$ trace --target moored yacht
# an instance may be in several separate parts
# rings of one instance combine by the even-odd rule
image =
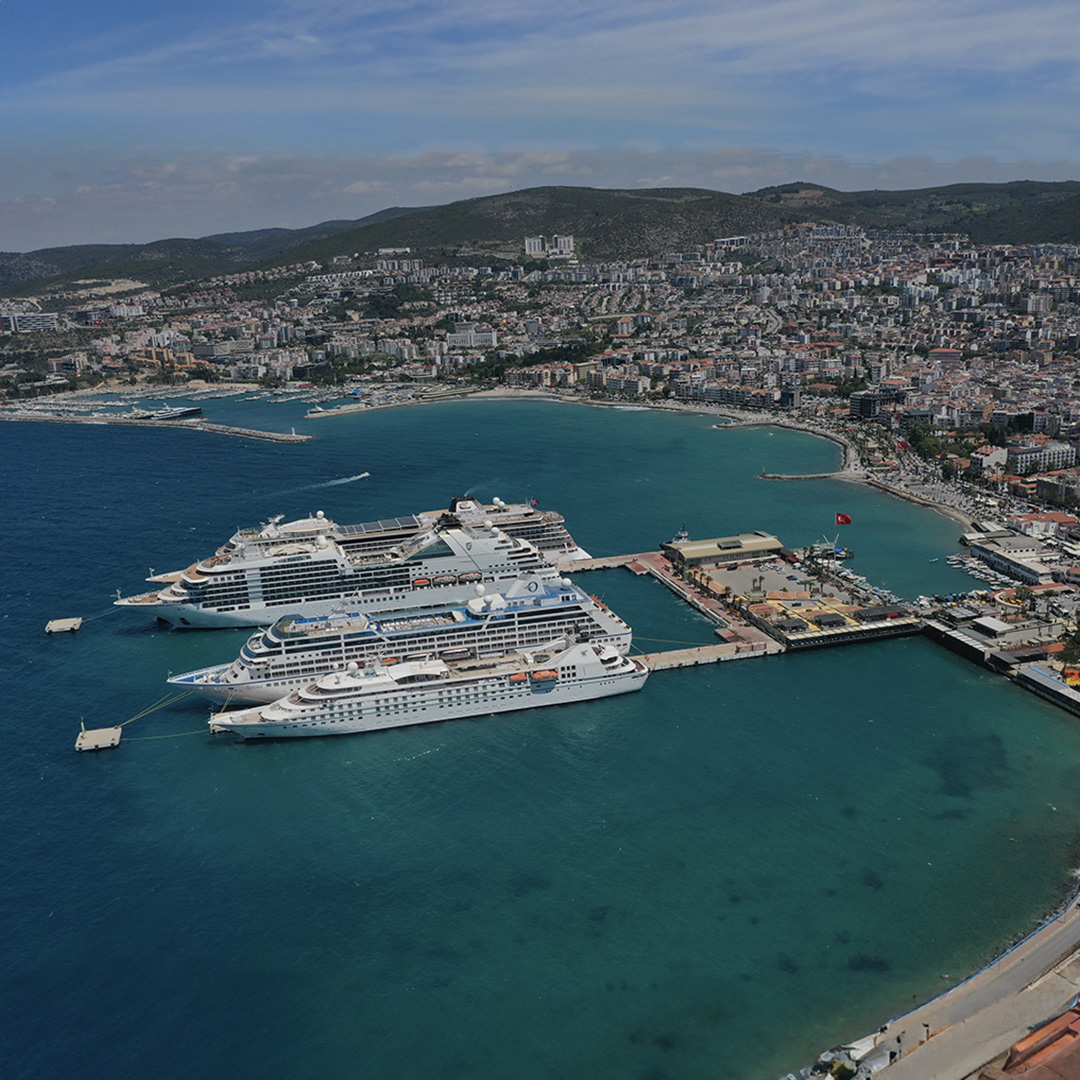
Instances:
[[[452,662],[436,659],[411,661],[361,670],[355,663],[272,703],[213,715],[209,723],[212,732],[231,732],[244,739],[283,738],[355,733],[520,710],[546,705],[590,700],[641,689],[649,673],[643,661],[625,656],[612,647],[589,644],[568,645],[556,641],[541,651],[506,654],[497,658]]]
[[[497,591],[487,591],[483,585],[475,586],[477,594],[466,603],[416,612],[401,612],[372,615],[358,611],[315,617],[286,616],[249,638],[237,660],[170,677],[168,683],[197,692],[216,701],[272,701],[331,671],[355,663],[360,668],[392,664],[404,659],[463,659],[538,647],[557,639],[610,645],[622,654],[630,650],[632,629],[604,604],[564,579],[551,581],[530,574]]]

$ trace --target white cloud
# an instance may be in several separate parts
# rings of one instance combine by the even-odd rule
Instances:
[[[51,28],[50,48],[34,50],[35,64],[8,65],[1,80],[0,193],[8,235],[31,247],[47,219],[78,234],[148,239],[169,232],[203,233],[266,225],[268,215],[310,224],[320,216],[359,216],[391,203],[408,205],[552,182],[628,186],[663,183],[744,190],[802,177],[844,188],[1035,176],[1072,178],[1080,167],[1080,147],[1073,102],[1080,85],[1080,36],[1074,33],[1075,6],[1055,0],[894,0],[760,0],[755,4],[690,0],[500,0],[266,0],[263,7],[223,4],[213,20],[176,14],[166,33],[147,20],[87,41],[66,40],[62,21]],[[10,200],[30,194],[58,199],[51,216],[17,219]],[[150,4],[146,18],[163,18],[162,9]]]
[[[171,236],[198,236],[284,224],[295,228],[337,218],[358,218],[393,205],[420,206],[562,182],[612,188],[694,187],[738,193],[799,179],[845,190],[925,187],[965,181],[995,182],[1018,179],[1072,180],[1076,169],[1069,163],[1004,162],[987,157],[940,162],[917,156],[864,163],[824,155],[782,155],[746,148],[721,151],[613,149],[544,152],[536,149],[495,154],[432,152],[410,156],[395,155],[201,154],[158,159],[94,160],[59,177],[37,163],[38,193],[0,192],[0,235],[5,249],[26,251],[48,246],[96,242],[143,242]]]

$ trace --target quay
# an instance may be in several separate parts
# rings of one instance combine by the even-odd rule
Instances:
[[[560,571],[568,573],[623,567],[638,576],[650,575],[707,618],[718,624],[717,635],[724,639],[723,644],[652,654],[643,658],[653,670],[659,670],[781,653],[786,647],[766,633],[740,618],[727,607],[716,593],[699,582],[682,580],[663,551],[603,557],[559,565]]]
[[[610,556],[559,565],[560,571],[570,574],[622,566],[639,575],[648,574],[719,626],[716,632],[730,648],[697,663],[841,645],[918,633],[923,627],[923,619],[904,605],[844,579],[818,560],[799,560],[772,535],[759,532],[693,542],[684,533],[655,552]],[[664,667],[689,666],[689,659],[682,663],[663,663]],[[798,574],[789,573],[796,562],[802,567]]]

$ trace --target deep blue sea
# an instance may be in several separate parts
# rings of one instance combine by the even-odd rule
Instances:
[[[0,422],[7,569],[3,608],[2,808],[0,1078],[26,1078],[477,1080],[771,1080],[954,984],[1037,923],[1073,887],[1080,823],[1080,723],[923,638],[654,674],[641,693],[603,701],[382,733],[249,746],[206,735],[207,708],[190,697],[133,720],[118,750],[76,755],[77,729],[125,722],[164,697],[166,674],[233,658],[245,631],[170,631],[110,600],[142,589],[147,572],[179,569],[223,543],[237,526],[320,510],[346,524],[442,507],[456,494],[537,500],[563,513],[576,539],[595,555],[652,549],[683,525],[697,538],[765,528],[793,546],[833,536],[836,511],[852,515],[841,539],[856,551],[853,568],[904,596],[969,588],[971,580],[934,559],[957,549],[958,526],[941,515],[844,482],[767,483],[759,471],[825,471],[839,463],[837,447],[806,435],[771,429],[714,430],[712,417],[517,401],[468,401],[305,422],[300,404],[204,401],[208,419],[317,435],[303,446],[147,428]],[[643,650],[712,640],[712,627],[652,581],[616,569],[579,577],[631,623]],[[76,635],[45,636],[49,618],[96,615]]]

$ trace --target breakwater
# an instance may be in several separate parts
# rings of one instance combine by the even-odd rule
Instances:
[[[314,436],[303,434],[297,434],[294,430],[288,433],[267,431],[214,423],[201,420],[161,420],[100,416],[65,416],[54,414],[11,413],[0,415],[0,419],[7,421],[16,421],[73,424],[82,424],[198,430],[219,434],[258,439],[282,443],[300,443],[310,441]]]

